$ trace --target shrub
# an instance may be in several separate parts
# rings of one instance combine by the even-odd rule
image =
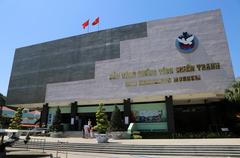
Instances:
[[[21,129],[22,115],[22,110],[24,109],[19,107],[16,112],[14,116],[10,121],[11,122],[9,126],[9,129]]]
[[[142,139],[142,136],[140,135],[133,135],[133,139]]]
[[[52,126],[50,126],[50,131],[58,132],[63,131],[63,126],[61,124],[62,120],[61,111],[59,107],[57,107],[56,113],[54,117]]]
[[[108,123],[107,115],[105,113],[105,109],[103,108],[103,104],[99,104],[99,106],[96,113],[96,126],[94,126],[94,130],[97,130],[98,132],[99,133],[104,134],[106,133],[108,128],[109,128],[109,121]]]
[[[124,129],[124,124],[121,116],[121,112],[119,108],[115,105],[114,111],[112,113],[110,123],[110,127],[111,131],[123,131]]]

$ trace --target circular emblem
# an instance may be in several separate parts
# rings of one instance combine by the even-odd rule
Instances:
[[[185,53],[191,53],[196,50],[197,46],[198,46],[198,42],[197,37],[193,35],[188,33],[189,32],[183,32],[182,35],[181,35],[177,38],[175,43],[176,45],[176,47],[180,52]]]

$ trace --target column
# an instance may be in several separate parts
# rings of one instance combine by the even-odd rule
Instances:
[[[70,125],[70,129],[73,130],[78,130],[77,114],[78,108],[78,104],[75,100],[75,102],[71,103],[71,109],[70,118],[71,116]]]
[[[43,107],[41,113],[40,123],[40,127],[42,127],[46,128],[48,123],[48,118],[49,108],[48,103],[44,104],[43,103]]]
[[[124,109],[124,119],[125,129],[127,129],[130,123],[131,111],[131,100],[129,97],[128,99],[124,99],[123,101]]]
[[[175,131],[175,127],[174,116],[173,101],[172,96],[165,96],[166,105],[167,113],[168,127],[168,131],[172,133],[176,132]]]

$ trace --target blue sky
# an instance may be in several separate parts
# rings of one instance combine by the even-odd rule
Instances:
[[[232,60],[235,76],[240,76],[240,54],[240,38],[239,34],[240,24],[240,0],[201,0],[197,1],[193,0],[0,0],[0,68],[0,93],[6,95],[12,66],[15,49],[21,47],[67,37],[86,33],[86,30],[82,29],[81,25],[86,19],[94,20],[98,15],[101,21],[100,25],[100,29],[105,29],[135,23],[183,15],[209,10],[217,9],[221,9],[224,21],[224,24],[227,37]],[[91,26],[90,31],[96,31],[98,27],[92,28]]]

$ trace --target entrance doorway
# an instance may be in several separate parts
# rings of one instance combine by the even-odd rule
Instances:
[[[82,114],[78,114],[79,118],[79,126],[80,130],[83,130],[84,125],[87,125],[88,124],[88,120],[92,121],[91,122],[92,127],[94,127],[96,124],[96,119],[95,114],[97,113],[80,113]]]
[[[208,129],[209,123],[209,119],[207,107],[204,105],[176,105],[178,106],[174,106],[174,110],[175,128],[176,132],[184,133],[185,132],[198,132],[207,131]]]

